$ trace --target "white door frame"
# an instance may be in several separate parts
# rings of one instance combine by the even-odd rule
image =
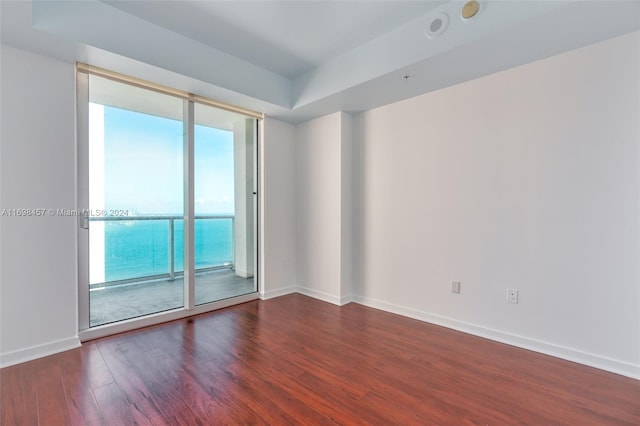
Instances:
[[[259,179],[262,160],[258,155],[258,147],[261,143],[261,120],[256,119],[257,125],[254,142],[254,156],[255,160],[254,173],[254,230],[254,261],[256,265],[254,269],[255,290],[253,293],[195,306],[194,225],[194,166],[194,101],[185,99],[185,141],[184,178],[186,182],[184,205],[184,250],[185,256],[184,307],[94,327],[89,327],[89,284],[90,280],[89,267],[89,236],[88,215],[84,214],[89,210],[89,73],[76,71],[77,131],[76,141],[77,147],[77,163],[76,186],[77,190],[78,232],[78,335],[81,341],[85,341],[207,312],[257,299],[262,288],[260,275],[262,260],[258,248],[262,239],[261,230],[258,224],[263,211],[258,202]]]

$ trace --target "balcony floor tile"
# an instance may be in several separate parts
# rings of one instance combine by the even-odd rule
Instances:
[[[114,286],[90,291],[90,323],[91,327],[182,307],[183,303],[183,278],[178,278],[173,281],[165,280],[158,280]],[[250,293],[256,291],[253,278],[244,278],[236,276],[234,271],[226,269],[217,271],[205,272],[196,274],[196,305],[224,299]]]

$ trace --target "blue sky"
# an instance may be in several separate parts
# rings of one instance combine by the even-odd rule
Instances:
[[[120,209],[129,210],[129,214],[183,214],[183,127],[181,121],[173,120],[105,106],[104,113],[105,137],[105,208],[110,209]],[[233,133],[229,131],[196,125],[195,134],[195,214],[234,213]]]

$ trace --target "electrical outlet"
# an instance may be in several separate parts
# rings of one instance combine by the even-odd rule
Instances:
[[[507,289],[507,297],[508,303],[514,304],[518,304],[519,291],[516,289]]]
[[[461,283],[456,281],[453,281],[451,284],[451,292],[455,294],[460,294],[460,289]]]

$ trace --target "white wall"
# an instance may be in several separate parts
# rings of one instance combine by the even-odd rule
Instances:
[[[352,267],[353,241],[353,205],[352,201],[353,195],[353,124],[352,116],[345,113],[341,113],[341,184],[340,192],[341,200],[340,239],[340,255],[341,259],[340,272],[340,304],[348,303],[352,301],[353,291],[353,271]]]
[[[19,208],[54,208],[75,209],[75,85],[73,64],[61,62],[2,45],[1,49],[0,182],[0,209]],[[0,217],[0,365],[5,366],[79,346],[77,335],[77,230],[75,218],[46,216],[35,218]],[[261,223],[264,233],[261,250],[263,274],[261,297],[271,297],[295,291],[295,241],[294,126],[267,118],[264,123],[260,154],[263,158],[261,200],[265,212]]]
[[[346,114],[339,112],[296,125],[295,141],[296,187],[296,245],[297,253],[296,276],[300,292],[337,304],[342,304],[350,301],[351,291],[351,259],[350,194],[351,118]]]
[[[0,209],[75,208],[75,86],[73,65],[20,51],[3,45],[0,50],[1,73],[0,194]],[[1,220],[0,295],[0,365],[7,365],[77,346],[77,289],[76,219],[71,217],[14,217],[2,216]]]
[[[260,202],[262,209],[262,298],[302,290],[342,304],[351,289],[349,254],[353,254],[354,294],[359,302],[630,375],[640,377],[640,132],[639,37],[636,33],[368,112],[353,118],[353,155],[349,116],[340,112],[295,127],[269,118],[264,121],[260,153],[262,158]],[[73,65],[1,46],[0,208],[75,208],[74,86]],[[0,364],[8,364],[76,345],[76,223],[72,218],[1,218],[0,223]],[[506,304],[506,287],[520,289],[520,305]],[[462,294],[449,293],[451,280],[462,281]]]
[[[640,36],[636,33],[363,113],[354,122],[354,288],[356,301],[640,378],[640,212],[639,208]],[[520,290],[520,304],[507,304],[506,293],[508,287]],[[451,280],[463,283],[460,296],[450,293]],[[314,179],[333,179],[332,170],[325,170]]]
[[[259,154],[262,158],[262,162],[259,201],[262,207],[261,225],[263,230],[263,237],[259,244],[262,267],[260,280],[262,284],[260,289],[261,297],[265,299],[294,292],[296,287],[295,197],[294,126],[268,117],[263,122]]]

